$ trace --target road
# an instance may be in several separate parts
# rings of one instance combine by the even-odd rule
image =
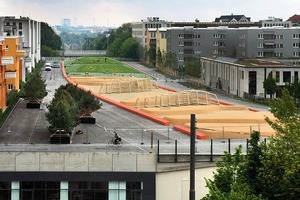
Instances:
[[[57,145],[49,144],[50,136],[48,129],[49,124],[46,119],[45,114],[47,111],[47,105],[50,104],[56,90],[59,86],[67,84],[63,77],[60,68],[52,68],[52,71],[42,71],[42,77],[46,80],[48,94],[43,100],[42,105],[40,109],[27,109],[25,100],[21,99],[15,109],[1,128],[0,131],[0,151],[34,151],[80,151],[127,152],[137,152],[142,153],[156,150],[157,141],[160,140],[160,147],[162,152],[174,152],[174,141],[178,139],[180,149],[178,150],[187,153],[189,150],[189,136],[174,130],[171,127],[160,125],[154,122],[104,102],[102,108],[91,114],[96,118],[96,124],[81,124],[76,127],[74,132],[79,129],[83,131],[83,134],[72,134],[72,144],[68,145]],[[178,91],[189,89],[175,81],[166,81],[164,76],[156,72],[137,63],[129,63],[135,68],[155,77],[158,84]],[[216,93],[221,101],[236,104],[244,105],[251,108],[259,110],[267,110],[267,108],[259,105],[239,101],[217,91],[211,91]],[[114,132],[118,133],[124,143],[122,147],[108,147],[107,143],[114,136]],[[210,143],[197,140],[197,148],[202,153],[206,153],[210,152]],[[214,152],[223,152],[227,147],[226,142],[219,140],[214,145]],[[235,144],[242,143],[238,139]],[[153,140],[150,139],[153,132]],[[236,141],[231,141],[232,145]]]

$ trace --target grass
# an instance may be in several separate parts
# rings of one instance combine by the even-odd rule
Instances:
[[[111,58],[99,57],[83,57],[75,60],[66,61],[66,72],[69,73],[76,72],[83,73],[87,72],[92,73],[140,73],[140,72],[131,67]]]

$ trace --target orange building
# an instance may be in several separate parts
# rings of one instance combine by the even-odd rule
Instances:
[[[13,63],[6,66],[5,78],[6,80],[7,90],[7,94],[12,90],[19,90],[20,88],[20,81],[22,77],[22,70],[23,64],[22,59],[25,55],[25,51],[20,49],[19,37],[8,37],[4,39],[5,51],[5,56],[12,57],[13,59]]]
[[[0,109],[4,110],[6,107],[6,97],[9,92],[13,89],[18,90],[20,89],[20,82],[22,75],[22,70],[23,64],[22,59],[25,55],[25,51],[21,50],[20,51],[19,42],[19,38],[17,37],[10,37],[6,38],[0,39]]]

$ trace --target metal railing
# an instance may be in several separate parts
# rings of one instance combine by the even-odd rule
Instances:
[[[195,147],[195,162],[212,162],[216,161],[226,153],[224,152],[234,153],[236,149],[241,145],[243,154],[248,154],[248,139],[212,139],[208,140],[196,140]],[[157,149],[157,163],[180,163],[190,162],[190,141],[184,141],[172,140],[162,141],[158,140]],[[264,138],[260,140],[266,142],[268,139]]]

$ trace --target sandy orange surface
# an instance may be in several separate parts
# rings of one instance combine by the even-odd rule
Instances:
[[[135,107],[146,113],[168,120],[172,125],[182,125],[186,127],[190,126],[190,114],[196,114],[198,131],[206,134],[207,138],[249,138],[251,131],[255,130],[260,131],[262,136],[268,137],[274,134],[273,130],[265,121],[266,116],[273,120],[274,118],[270,112],[255,112],[251,111],[246,107],[239,105],[219,105],[208,103],[202,99],[200,105],[192,105],[170,106],[166,103],[161,106],[157,104],[146,102],[159,97],[164,96],[169,98],[174,96],[172,92],[158,88],[156,85],[144,80],[131,79],[127,77],[103,77],[99,78],[91,77],[72,77],[72,80],[80,86],[100,94],[105,97],[129,106]],[[126,87],[130,87],[131,92],[128,92]],[[171,101],[176,102],[173,98]]]

